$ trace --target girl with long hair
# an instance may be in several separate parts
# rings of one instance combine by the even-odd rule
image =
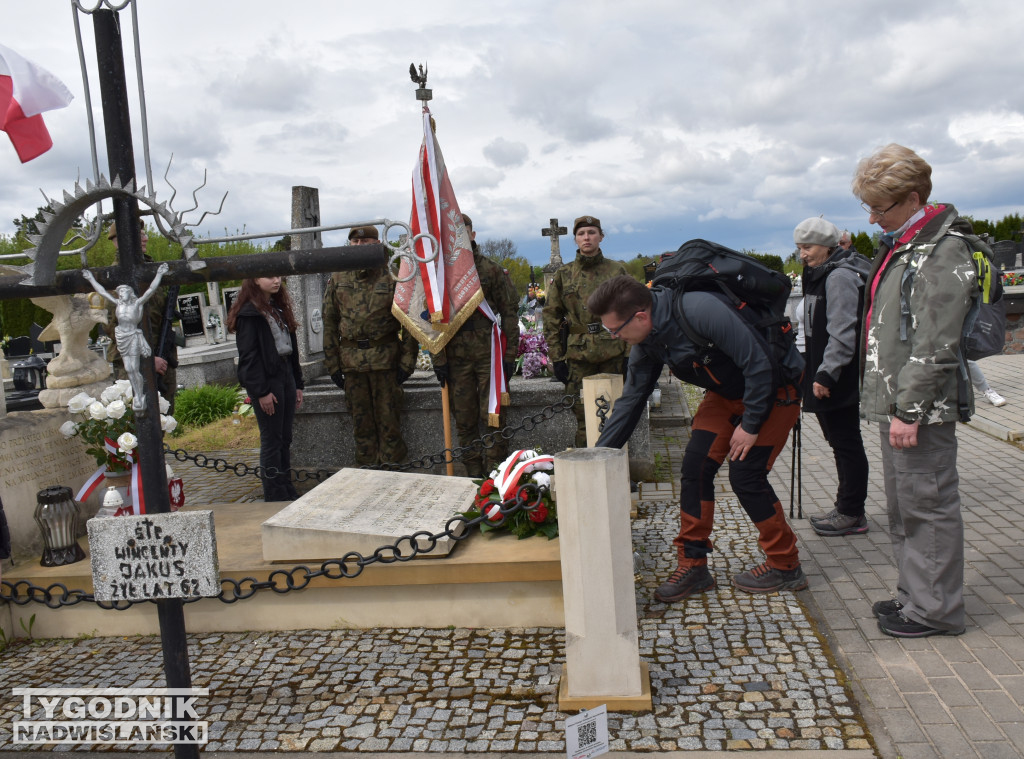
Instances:
[[[260,461],[265,501],[290,501],[299,497],[290,478],[290,448],[295,411],[302,405],[304,387],[299,361],[296,333],[297,326],[290,299],[280,276],[245,279],[227,317],[228,330],[237,335],[238,365],[237,378],[252,400],[261,438]]]

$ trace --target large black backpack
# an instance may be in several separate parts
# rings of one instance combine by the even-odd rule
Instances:
[[[795,331],[785,312],[792,285],[789,276],[769,268],[747,255],[708,241],[697,239],[684,243],[677,251],[664,254],[654,272],[651,287],[665,287],[675,290],[674,311],[677,321],[689,339],[706,352],[715,348],[711,340],[697,333],[691,326],[682,309],[681,297],[684,292],[701,291],[713,293],[736,309],[765,348],[771,360],[776,387],[798,383],[799,375],[787,369],[785,359],[795,344]]]

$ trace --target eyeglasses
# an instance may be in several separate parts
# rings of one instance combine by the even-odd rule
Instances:
[[[640,311],[636,311],[627,320],[616,329],[612,329],[602,324],[602,327],[610,334],[614,337],[619,337],[619,333],[631,322]]]
[[[885,209],[881,211],[875,209],[862,202],[860,204],[863,210],[867,212],[870,216],[872,215],[879,218],[883,217],[897,205],[902,201],[896,201]]]

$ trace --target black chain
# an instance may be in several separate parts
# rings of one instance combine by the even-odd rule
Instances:
[[[448,462],[461,460],[463,456],[472,451],[481,452],[494,447],[498,439],[510,440],[521,431],[531,431],[557,414],[570,410],[575,402],[574,396],[566,395],[558,402],[544,408],[536,414],[522,419],[518,425],[510,425],[486,434],[464,446],[458,446],[452,449],[446,448],[438,452],[404,464],[365,465],[360,468],[390,471],[431,470]],[[260,477],[265,472],[269,478],[276,478],[280,471],[273,467],[251,466],[243,462],[232,464],[224,459],[219,459],[202,454],[190,454],[183,449],[172,449],[164,442],[164,453],[173,455],[177,461],[192,461],[196,466],[220,472],[232,472],[239,477],[251,474]],[[295,483],[313,480],[322,482],[338,470],[303,470],[289,469],[288,473],[293,474]]]
[[[368,558],[355,551],[346,553],[339,559],[326,560],[315,571],[304,565],[297,565],[289,569],[274,569],[263,582],[249,576],[240,580],[221,578],[221,593],[215,597],[226,604],[248,599],[262,589],[281,594],[305,588],[313,578],[324,577],[331,580],[356,578],[365,567],[375,563],[388,564],[400,561],[408,561],[434,550],[439,539],[463,540],[469,536],[472,528],[489,519],[494,526],[501,526],[507,517],[521,510],[531,511],[541,504],[548,487],[528,484],[519,488],[515,496],[501,503],[499,521],[484,515],[469,519],[461,515],[454,515],[446,523],[443,531],[433,534],[426,530],[400,537],[393,544],[379,547]],[[0,581],[0,600],[20,605],[37,602],[54,609],[86,602],[94,603],[102,609],[124,610],[138,603],[157,603],[153,601],[96,601],[93,595],[83,590],[70,590],[63,583],[55,583],[45,587],[37,586],[25,580]],[[202,597],[182,599],[185,603],[198,602]]]
[[[596,398],[595,397],[596,414],[600,420],[598,427],[599,432],[603,431],[607,420],[607,415],[610,409],[610,402],[606,396],[602,395]]]

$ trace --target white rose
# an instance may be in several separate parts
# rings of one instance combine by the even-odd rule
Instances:
[[[135,435],[130,432],[125,432],[117,438],[117,443],[119,448],[124,451],[129,452],[138,446],[138,440]]]
[[[100,397],[100,399],[103,403],[108,404],[122,397],[121,389],[115,385],[113,385],[104,389]]]
[[[78,426],[72,421],[67,421],[61,425],[60,430],[61,434],[66,438],[70,438],[74,436],[78,433]]]
[[[107,409],[105,405],[98,401],[93,401],[88,407],[88,413],[91,418],[98,421],[104,421],[107,417]]]
[[[81,392],[69,400],[68,407],[69,412],[75,414],[84,413],[91,403],[92,403],[96,400],[86,393]]]
[[[162,432],[171,433],[177,428],[177,422],[174,417],[161,414],[160,420]]]
[[[159,410],[161,414],[166,414],[170,408],[170,404],[168,400],[162,396],[158,396],[159,406]]]
[[[123,401],[118,399],[110,403],[107,407],[107,415],[112,419],[121,419],[127,411],[126,405]]]
[[[124,380],[117,380],[114,384],[115,387],[119,388],[119,392],[123,395],[126,395],[132,388],[130,380],[122,379]]]
[[[532,478],[533,482],[539,486],[546,487],[550,488],[550,475],[542,472],[537,472],[539,473],[534,474]]]

